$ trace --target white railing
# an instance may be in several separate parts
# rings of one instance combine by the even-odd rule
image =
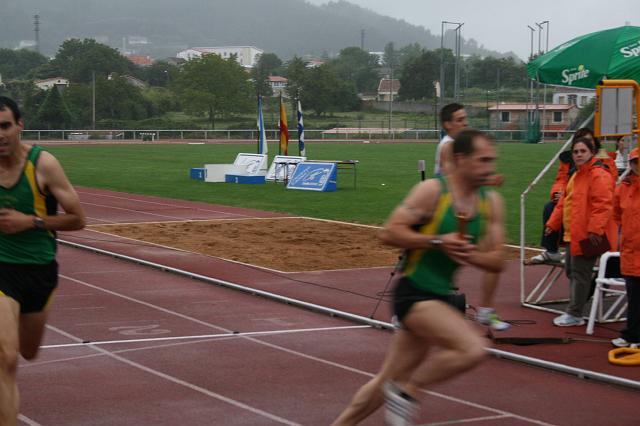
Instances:
[[[145,139],[156,140],[233,140],[256,141],[259,133],[256,129],[234,130],[171,129],[167,130],[151,129],[144,129],[126,130],[122,129],[110,130],[36,130],[23,130],[23,139],[27,140],[48,141],[61,141],[65,140],[76,141],[92,140],[96,141],[103,140],[141,140]],[[354,132],[353,128],[343,132],[332,130],[330,134],[325,130],[305,130],[305,140],[310,141],[356,141],[382,139],[387,140],[438,140],[440,136],[439,131],[431,129],[415,129],[407,130],[391,129],[378,132],[363,128],[361,132]],[[500,141],[522,141],[526,139],[526,130],[483,130]],[[546,141],[565,141],[574,131],[542,131],[542,138]],[[266,134],[268,140],[279,140],[279,129],[267,129]],[[289,133],[291,141],[297,139],[297,129],[290,129]]]

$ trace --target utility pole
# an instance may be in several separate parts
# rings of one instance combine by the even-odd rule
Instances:
[[[548,51],[548,27],[550,21],[546,20],[539,23],[535,23],[539,30],[539,50],[541,54]],[[547,86],[545,83],[543,91],[543,103],[541,119],[541,126],[544,131],[544,125],[546,117],[546,98]],[[546,48],[547,50],[543,51],[541,43],[541,36],[544,24],[546,24],[547,34],[547,43]]]
[[[393,58],[391,62],[390,60],[390,69],[389,92],[389,123],[388,128],[389,134],[391,137],[392,127],[392,121],[393,99],[393,72],[394,62]]]
[[[35,43],[35,49],[37,53],[40,53],[40,39],[39,35],[40,31],[40,19],[39,21],[40,16],[37,14],[35,15],[34,16],[34,23]]]
[[[365,29],[361,29],[360,33],[361,39],[360,46],[361,50],[365,51],[364,50],[365,42]]]
[[[460,23],[455,30],[456,37],[455,42],[455,46],[456,58],[454,76],[454,98],[457,103],[459,101],[460,93],[460,67],[461,45],[461,28],[465,23]]]

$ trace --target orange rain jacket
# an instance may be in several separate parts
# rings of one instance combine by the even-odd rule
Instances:
[[[622,227],[621,250],[621,270],[623,274],[640,278],[640,177],[632,173],[620,183],[620,185],[616,188],[614,206],[614,219]]]
[[[610,245],[614,251],[617,246],[617,225],[613,219],[614,183],[612,176],[605,165],[596,158],[592,158],[588,163],[578,168],[575,174],[571,201],[570,232],[571,237],[570,248],[570,255],[575,256],[583,255],[579,242],[587,238],[589,233],[597,235],[606,235]],[[554,231],[559,231],[562,225],[565,194],[563,194],[546,225]]]

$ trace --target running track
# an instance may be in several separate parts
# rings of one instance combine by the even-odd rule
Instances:
[[[41,425],[203,425],[208,424],[235,425],[289,424],[326,425],[340,412],[357,388],[379,368],[390,338],[390,333],[102,255],[64,246],[60,247],[61,278],[40,357],[33,362],[23,362],[18,373],[22,396],[20,424]],[[507,361],[490,358],[474,371],[444,385],[437,386],[424,395],[421,424],[523,425],[527,424],[580,425],[636,425],[639,394],[635,391],[588,381]],[[92,223],[136,222],[222,218],[274,217],[269,213],[80,188],[81,199]],[[163,256],[186,267],[201,270],[209,268],[208,274],[240,283],[259,281],[264,285],[287,290],[279,278],[260,276],[260,271],[233,263],[147,245],[127,245],[86,240],[100,237],[88,230],[75,234],[77,241],[157,260]],[[349,282],[354,274],[380,275],[380,271],[335,271],[324,277],[336,282]],[[371,303],[344,296],[337,307],[349,305],[351,313],[369,312]],[[315,302],[325,300],[328,290],[320,289],[307,296]],[[381,412],[364,424],[382,424]],[[371,292],[375,294],[385,282],[379,278]],[[378,316],[388,318],[388,308],[384,305]],[[71,233],[60,237],[71,240]]]

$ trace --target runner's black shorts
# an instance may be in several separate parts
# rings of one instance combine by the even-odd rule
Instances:
[[[45,265],[23,264],[10,264],[0,262],[0,290],[4,295],[17,301],[20,305],[20,313],[24,314],[40,312],[44,310],[52,294],[58,283],[58,265],[55,260],[50,263]]]
[[[431,300],[438,300],[448,304],[454,308],[458,309],[454,302],[453,295],[441,295],[433,293],[417,288],[410,279],[402,277],[397,283],[394,289],[393,296],[393,312],[399,322],[402,323],[404,319],[409,312],[413,305],[419,302]]]

